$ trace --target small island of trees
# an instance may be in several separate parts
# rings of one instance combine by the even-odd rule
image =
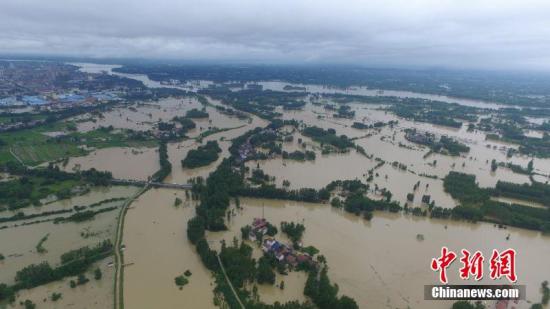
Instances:
[[[219,158],[219,154],[222,151],[217,142],[218,141],[209,141],[204,145],[199,147],[195,150],[190,150],[187,155],[185,159],[181,161],[183,167],[190,168],[195,168],[208,165],[215,161]]]

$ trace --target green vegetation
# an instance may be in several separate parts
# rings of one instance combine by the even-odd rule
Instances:
[[[58,300],[62,298],[62,294],[61,293],[53,292],[50,297],[50,298],[52,302],[56,302]]]
[[[493,72],[485,72],[438,70],[426,70],[355,68],[351,70],[347,67],[307,66],[247,66],[182,64],[178,65],[168,64],[161,65],[139,64],[134,64],[114,69],[118,72],[140,74],[146,74],[149,78],[159,81],[168,81],[173,78],[181,81],[202,80],[211,80],[218,83],[240,83],[271,80],[280,80],[288,83],[326,85],[342,87],[359,86],[366,86],[372,89],[397,90],[411,91],[486,101],[495,101],[503,104],[544,107],[548,105],[548,97],[550,93],[548,86],[548,79],[535,74],[505,74]],[[210,94],[218,92],[225,93],[231,91],[225,88],[221,90],[216,87],[202,92]],[[372,101],[382,101],[388,97],[373,97]],[[237,94],[229,98],[241,98]],[[535,93],[541,96],[531,96]],[[339,95],[344,98],[348,95]]]
[[[331,309],[335,308],[346,309],[355,309],[359,308],[355,301],[347,296],[337,297],[338,290],[338,286],[331,284],[327,274],[327,267],[323,266],[320,270],[310,271],[306,283],[304,290],[304,295],[310,297],[315,305],[320,309]]]
[[[276,279],[275,273],[273,269],[275,263],[272,258],[269,257],[264,255],[258,260],[258,267],[257,272],[256,279],[259,284],[268,284],[273,285],[275,282],[275,277]]]
[[[444,178],[444,188],[446,192],[450,193],[451,196],[465,204],[478,205],[489,199],[489,191],[482,189],[480,189],[477,184],[475,175],[471,175],[452,171]]]
[[[353,142],[348,139],[346,135],[337,136],[335,129],[329,129],[325,130],[315,126],[310,127],[306,127],[302,132],[303,135],[309,137],[318,142],[324,145],[324,144],[331,145],[341,150],[345,150],[346,149],[354,146]]]
[[[421,133],[417,133],[416,129],[407,129],[405,137],[408,141],[430,147],[431,151],[439,153],[446,154],[453,156],[457,156],[462,153],[466,153],[470,151],[469,147],[457,141],[452,138],[445,136],[441,136],[438,141],[433,134],[426,133],[422,134]]]
[[[542,298],[541,302],[545,307],[550,301],[550,289],[548,286],[548,281],[544,281],[541,285],[541,291],[543,295]]]
[[[34,218],[48,216],[59,214],[63,214],[73,212],[73,209],[62,209],[58,210],[50,211],[45,211],[45,212],[26,215],[22,212],[19,212],[13,216],[0,218],[0,223],[15,221],[32,219]]]
[[[219,154],[222,151],[217,142],[218,141],[208,141],[206,144],[188,152],[186,158],[181,161],[183,167],[190,168],[195,168],[208,165],[215,161],[219,158]]]
[[[78,132],[70,131],[62,135],[54,137],[47,136],[46,133],[61,131],[66,128],[65,124],[61,122],[57,122],[19,131],[12,132],[0,133],[0,139],[6,144],[0,147],[0,165],[10,162],[19,162],[20,159],[24,164],[33,166],[48,161],[54,161],[69,157],[86,155],[90,152],[78,146],[85,146],[89,148],[128,147],[149,147],[155,145],[152,136],[142,132],[138,132],[130,130],[118,130],[115,132],[112,127],[107,128],[103,127],[89,132]]]
[[[305,153],[297,150],[296,151],[289,153],[285,151],[282,152],[282,158],[285,159],[300,161],[306,161],[304,160],[310,161],[315,160],[316,156],[315,152],[311,151],[305,151]]]
[[[36,205],[41,205],[40,199],[43,199],[51,195],[56,195],[58,199],[64,199],[72,196],[71,189],[85,184],[86,183],[72,177],[64,179],[53,179],[49,177],[29,176],[24,176],[18,179],[5,182],[0,182],[0,205],[6,205],[11,211],[20,208],[25,207],[31,204]]]
[[[188,111],[187,110],[186,117],[189,118],[208,118],[209,116],[209,114],[204,110],[192,109]]]
[[[546,205],[550,208],[550,185],[537,182],[534,182],[530,184],[518,184],[507,182],[502,181],[498,181],[495,188],[494,192],[496,195],[525,200],[532,201]]]
[[[318,191],[312,188],[303,188],[295,190],[287,190],[278,188],[273,185],[264,184],[259,187],[252,187],[248,186],[242,187],[239,191],[239,195],[250,197],[274,199],[289,200],[301,201],[314,203],[328,201],[330,194],[327,190],[323,189]]]
[[[193,196],[199,196],[200,202],[196,211],[196,216],[188,221],[187,230],[188,239],[196,246],[196,250],[205,266],[214,273],[216,280],[215,293],[223,295],[224,300],[230,308],[239,306],[221,271],[217,258],[217,252],[211,249],[205,238],[205,230],[217,231],[226,229],[224,220],[230,201],[230,197],[245,193],[261,195],[266,194],[272,194],[279,197],[288,196],[319,200],[319,195],[328,200],[330,193],[325,189],[319,192],[313,189],[300,190],[292,193],[272,187],[262,185],[261,189],[245,187],[243,183],[244,176],[242,163],[235,154],[238,147],[246,142],[252,133],[248,133],[235,139],[230,149],[231,157],[222,161],[216,170],[207,178],[205,182],[201,179],[194,181]],[[291,302],[284,304],[267,305],[250,298],[251,294],[241,291],[242,286],[255,282],[272,284],[274,282],[273,261],[270,257],[261,257],[257,268],[252,255],[252,248],[243,242],[239,243],[235,238],[232,245],[228,246],[223,242],[219,257],[225,268],[228,278],[237,289],[237,292],[247,308],[285,308],[289,309],[306,308],[311,308],[310,305]],[[355,306],[340,308],[357,308],[354,301],[344,296],[340,299],[336,299],[334,303],[348,304],[352,302]],[[244,240],[250,232],[250,227],[243,227],[241,231]],[[276,227],[269,228],[268,235],[276,234]],[[310,248],[312,253],[316,252],[315,248]]]
[[[102,273],[100,269],[98,268],[97,267],[94,271],[94,279],[96,280],[100,280],[102,277]]]
[[[211,173],[205,183],[198,183],[194,185],[193,192],[200,197],[200,202],[197,208],[197,216],[202,218],[204,228],[211,230],[225,230],[226,228],[224,221],[225,214],[229,206],[230,196],[234,196],[242,186],[243,181],[242,176],[234,171],[229,160],[225,158],[215,171]]]
[[[451,308],[452,309],[485,309],[486,307],[480,302],[479,301],[474,304],[473,304],[468,301],[461,300],[454,303],[453,304]]]
[[[175,284],[180,288],[188,284],[189,282],[189,281],[184,275],[180,275],[175,278]]]
[[[550,232],[550,212],[546,209],[542,209],[514,204],[510,205],[489,200],[490,195],[502,195],[514,197],[521,197],[528,200],[538,200],[542,198],[547,198],[540,192],[546,192],[547,186],[539,183],[534,183],[531,185],[521,185],[499,182],[494,190],[490,189],[482,189],[478,187],[475,181],[475,176],[456,172],[450,172],[444,179],[444,188],[446,192],[450,193],[452,197],[458,199],[462,204],[454,208],[452,212],[453,217],[476,221],[483,220],[546,232]],[[440,216],[447,217],[452,213],[438,212]]]
[[[96,211],[90,210],[81,211],[77,212],[70,216],[66,217],[59,217],[54,219],[54,223],[58,223],[75,222],[82,222],[94,219],[97,214],[99,214],[117,209],[117,208],[118,207],[114,206],[112,207],[108,207],[97,210]]]
[[[155,181],[161,182],[170,174],[172,170],[172,166],[169,160],[168,159],[168,154],[167,145],[166,141],[162,140],[161,139],[159,146],[159,161],[160,169],[156,172],[153,174],[152,179]]]
[[[200,93],[207,95],[215,99],[220,100],[238,110],[254,114],[262,118],[272,120],[281,115],[274,110],[279,106],[286,110],[294,110],[303,108],[305,104],[304,100],[307,94],[293,92],[271,91],[262,91],[262,89],[248,89],[240,91],[231,91],[229,88],[221,87],[201,90]]]
[[[505,163],[503,162],[498,163],[498,166],[501,166],[506,167],[510,169],[515,173],[526,175],[531,175],[533,171],[533,160],[531,160],[528,164],[527,168],[525,168],[520,165],[515,164],[510,162]],[[493,167],[493,162],[492,164],[492,169]]]
[[[333,114],[333,117],[338,118],[342,118],[353,119],[355,116],[355,111],[352,110],[350,106],[341,104],[338,108],[336,114]]]
[[[282,223],[281,221],[281,228],[282,232],[284,232],[294,244],[296,244],[300,242],[304,232],[305,232],[305,227],[303,224],[291,222],[287,222],[283,221]]]
[[[46,168],[27,169],[18,164],[10,163],[5,166],[5,170],[13,175],[21,177],[15,180],[0,182],[0,211],[6,209],[1,206],[6,205],[8,209],[13,210],[32,205],[41,205],[40,200],[54,194],[59,199],[64,199],[83,191],[85,186],[90,185],[108,185],[112,175],[108,172],[99,172],[93,169],[76,173],[66,173],[51,165]],[[80,190],[74,190],[79,187],[83,189]]]
[[[43,246],[44,242],[47,241],[48,237],[49,237],[49,233],[42,237],[36,246],[36,251],[39,253],[46,253],[47,251]]]
[[[35,309],[36,307],[36,306],[32,301],[27,299],[23,303],[24,308],[27,309]]]
[[[354,193],[347,198],[344,204],[344,209],[347,211],[358,215],[362,213],[368,215],[366,216],[371,217],[371,213],[375,210],[380,210],[394,212],[398,212],[403,209],[398,203],[394,202],[390,202],[388,199],[384,200],[373,200],[365,196],[360,193]]]
[[[73,276],[81,274],[78,281],[83,283],[86,279],[82,274],[94,263],[106,257],[112,253],[113,247],[109,240],[105,240],[94,247],[84,247],[64,253],[61,257],[61,262],[58,267],[52,268],[48,262],[43,262],[39,264],[32,264],[23,268],[16,273],[14,286],[8,286],[4,284],[0,284],[0,301],[7,299],[9,300],[13,298],[15,292],[22,289],[28,289],[59,280],[65,277]]]
[[[454,120],[457,119],[472,121],[477,121],[477,109],[457,104],[451,104],[423,99],[411,98],[390,98],[390,101],[397,103],[389,109],[394,113],[400,117],[415,121],[428,123],[456,128],[460,128],[462,126],[462,122]]]
[[[256,270],[255,261],[252,257],[253,248],[243,242],[239,244],[236,240],[230,247],[223,244],[220,254],[220,258],[225,268],[227,274],[235,288],[241,288],[248,282],[252,282],[255,278]]]
[[[380,128],[385,126],[388,125],[392,126],[396,124],[398,122],[396,121],[390,121],[386,123],[379,121],[369,125],[359,122],[354,122],[351,127],[353,128],[362,130],[376,128]]]
[[[525,136],[523,132],[523,127],[527,127],[523,119],[517,119],[517,117],[524,118],[520,115],[523,112],[519,111],[512,116],[508,115],[508,118],[486,118],[479,126],[482,130],[490,132],[492,133],[487,134],[487,139],[500,140],[507,142],[514,143],[519,145],[519,152],[523,154],[546,158],[550,157],[550,135],[546,131],[541,138]]]
[[[172,120],[180,124],[181,127],[186,131],[196,128],[196,124],[189,118],[183,117],[179,117],[177,116],[172,119]]]

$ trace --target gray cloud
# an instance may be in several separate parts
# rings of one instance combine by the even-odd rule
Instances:
[[[388,66],[447,66],[460,68],[523,69],[550,70],[550,2],[545,0],[490,1],[476,0],[339,0],[285,0],[273,1],[251,0],[230,1],[224,0],[32,0],[1,0],[0,5],[0,53],[49,54],[94,57],[160,58],[190,60],[238,61],[242,62],[341,63]]]

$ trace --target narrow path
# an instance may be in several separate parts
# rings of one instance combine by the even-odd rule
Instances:
[[[124,221],[128,206],[138,197],[145,192],[149,188],[149,184],[147,184],[132,196],[126,200],[121,208],[120,213],[118,218],[116,234],[115,239],[114,249],[115,259],[115,269],[114,292],[114,309],[124,309],[123,288],[123,266],[124,268],[123,254],[121,248],[122,244],[123,236]]]
[[[19,162],[24,166],[26,166],[26,164],[24,164],[24,162],[17,156],[13,150],[14,149],[10,147],[10,151],[9,149],[11,155]]]
[[[224,276],[232,291],[239,304],[242,309],[245,309],[245,307],[241,301],[226,273],[225,269],[219,255],[216,255],[222,271]]]

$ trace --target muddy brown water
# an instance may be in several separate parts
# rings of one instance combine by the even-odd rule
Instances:
[[[450,302],[428,302],[423,300],[423,285],[437,283],[437,275],[428,268],[431,259],[439,254],[442,245],[456,251],[466,248],[472,251],[481,250],[487,257],[493,249],[515,248],[518,252],[517,263],[518,283],[527,285],[527,299],[534,302],[540,301],[539,287],[542,281],[550,279],[550,272],[543,257],[550,255],[549,238],[537,232],[513,228],[499,229],[488,223],[472,223],[411,217],[400,214],[377,213],[370,222],[324,205],[255,199],[241,199],[242,210],[229,222],[230,230],[222,233],[208,233],[208,239],[214,246],[222,239],[229,241],[240,234],[240,228],[264,213],[267,219],[278,226],[281,221],[303,221],[306,226],[304,244],[316,246],[328,258],[330,278],[340,286],[340,292],[355,298],[361,307],[380,308],[449,308]],[[401,171],[387,164],[377,170],[379,176],[374,178],[373,183],[394,193],[394,199],[403,203],[415,182],[421,181],[421,189],[415,196],[414,205],[418,204],[422,194],[429,193],[439,206],[452,207],[457,204],[443,189],[441,179],[452,170],[475,174],[480,187],[492,187],[499,180],[528,184],[529,178],[502,167],[493,173],[490,169],[490,160],[526,165],[532,159],[525,156],[506,157],[507,149],[519,146],[486,140],[485,133],[444,127],[404,120],[369,105],[351,104],[356,113],[355,120],[336,119],[321,107],[308,104],[304,111],[285,112],[283,118],[303,120],[307,124],[336,129],[337,133],[347,135],[374,157],[380,157],[389,163],[397,161],[407,165],[408,171]],[[132,308],[171,308],[175,306],[194,308],[209,308],[213,306],[212,280],[185,237],[186,221],[193,216],[192,204],[174,209],[173,204],[174,196],[181,196],[183,192],[157,189],[149,191],[133,204],[128,214],[124,235],[126,262],[135,263],[125,269],[125,303]],[[276,176],[276,184],[281,185],[283,180],[289,180],[292,187],[321,187],[336,179],[365,179],[364,174],[377,163],[352,151],[347,154],[322,156],[319,149],[312,145],[317,154],[316,162],[294,162],[278,158],[258,163],[270,175]],[[405,141],[403,131],[406,127],[454,137],[472,148],[469,154],[455,157],[433,154],[425,158],[428,148]],[[188,150],[198,146],[194,140],[169,144],[169,156],[173,166],[173,174],[165,181],[183,183],[192,177],[208,175],[222,159],[204,168],[192,170],[182,169],[180,163]],[[264,285],[259,288],[261,298],[267,302],[303,299],[302,291],[305,278],[293,274],[285,280],[285,291]],[[228,140],[266,122],[253,117],[253,125],[212,135],[204,140],[219,140],[223,150],[222,157],[227,156]],[[386,127],[379,130],[357,130],[350,127],[354,121],[369,122],[399,120],[399,124],[393,129]],[[537,180],[544,181],[550,173],[550,160],[536,158],[534,162],[535,170],[544,176],[536,176]],[[193,273],[188,286],[179,291],[173,282],[174,278],[189,268]],[[450,269],[451,283],[464,283],[457,278],[457,264]],[[131,175],[132,171],[130,166],[123,168],[119,175]],[[496,108],[501,106],[478,105],[479,101],[462,104]],[[285,84],[263,84],[274,89]],[[419,174],[436,175],[438,179],[423,177]],[[288,150],[299,149],[297,145],[286,145]],[[529,308],[528,304],[522,301],[518,308]],[[376,91],[367,89],[351,90],[347,93],[355,91]],[[417,240],[417,235],[423,235],[424,241]],[[493,283],[486,277],[482,283]],[[255,166],[258,162],[250,162],[249,166]]]

